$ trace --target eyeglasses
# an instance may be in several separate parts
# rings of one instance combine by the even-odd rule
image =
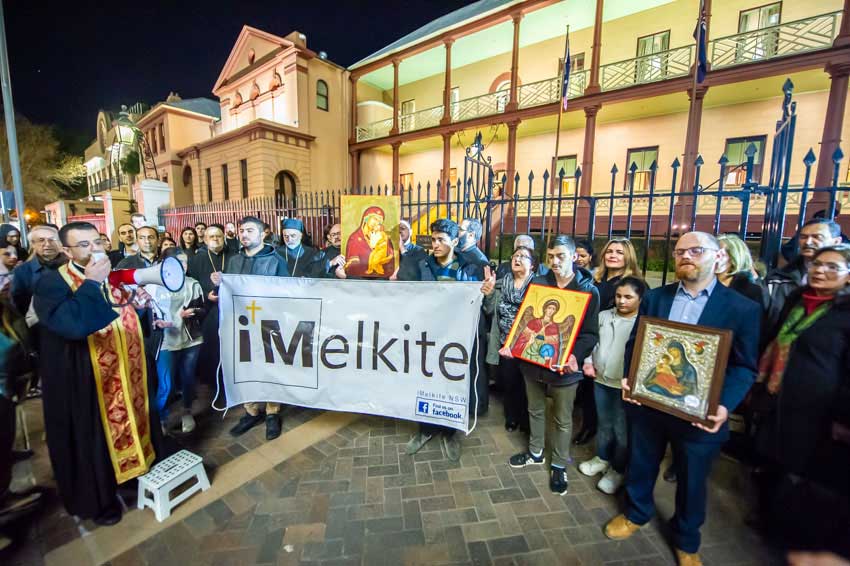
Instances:
[[[525,254],[517,254],[512,256],[512,259],[516,260],[517,259],[526,260],[531,261],[532,259],[529,255]]]
[[[86,241],[79,242],[75,245],[70,245],[66,247],[72,248],[76,248],[87,249],[93,246],[103,246],[104,243],[102,239],[98,239],[90,242]]]
[[[837,274],[846,272],[850,271],[850,268],[843,267],[838,264],[830,262],[822,262],[818,260],[811,261],[810,268],[811,271],[815,271],[822,267],[826,273],[833,274]]]
[[[695,246],[695,247],[675,249],[673,251],[673,256],[681,258],[687,253],[692,257],[700,257],[707,251],[711,250],[718,251],[718,248]]]

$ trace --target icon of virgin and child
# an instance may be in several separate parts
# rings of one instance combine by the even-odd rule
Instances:
[[[654,367],[649,370],[643,383],[646,390],[672,399],[682,399],[689,395],[698,395],[697,371],[689,360],[684,346],[680,341],[670,340],[667,344],[665,350],[658,358]]]
[[[511,353],[515,358],[519,358],[545,366],[562,365],[560,361],[568,343],[575,324],[575,316],[571,314],[567,316],[560,322],[555,321],[556,314],[561,310],[561,302],[553,298],[545,301],[542,306],[542,315],[538,317],[534,315],[534,309],[532,305],[525,308],[513,335],[514,339],[510,347]]]
[[[345,249],[346,264],[345,268],[348,275],[356,277],[384,278],[389,276],[394,272],[396,260],[395,250],[389,234],[384,228],[385,212],[380,206],[370,206],[363,211],[358,228],[348,237]]]

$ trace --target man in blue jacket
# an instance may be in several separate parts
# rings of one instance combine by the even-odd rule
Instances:
[[[702,565],[698,552],[700,544],[700,528],[705,519],[707,479],[713,462],[729,435],[727,417],[743,399],[755,379],[760,327],[760,305],[719,283],[714,273],[718,262],[719,244],[711,234],[690,231],[679,239],[674,250],[677,283],[651,290],[641,304],[638,316],[651,316],[678,322],[732,330],[733,339],[717,412],[707,417],[715,424],[708,428],[635,403],[626,406],[629,423],[629,467],[625,485],[628,494],[626,511],[609,522],[605,528],[605,535],[614,540],[625,540],[655,515],[653,490],[668,441],[672,446],[677,477],[675,515],[670,519],[678,563],[683,566]],[[625,351],[625,372],[628,376],[638,324],[635,325]],[[628,392],[628,383],[624,378],[623,389]]]

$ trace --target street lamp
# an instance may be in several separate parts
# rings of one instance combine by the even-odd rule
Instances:
[[[113,146],[113,160],[116,164],[118,175],[117,174],[119,190],[121,185],[121,171],[122,147],[128,147],[132,150],[136,150],[139,160],[139,173],[144,171],[141,152],[139,146],[139,141],[141,137],[141,132],[131,118],[126,105],[122,105],[119,116],[114,122],[114,129],[116,140]],[[129,186],[129,176],[128,179],[128,189],[130,193],[128,203],[129,208],[128,211],[131,215],[136,212],[136,202],[132,193],[132,187]],[[117,147],[117,159],[114,158]]]

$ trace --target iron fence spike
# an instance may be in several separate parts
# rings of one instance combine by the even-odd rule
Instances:
[[[695,166],[702,166],[704,163],[704,161],[700,153],[699,155],[698,153],[697,157],[694,162]]]
[[[835,150],[832,155],[832,159],[834,163],[838,163],[842,160],[844,156],[843,152],[839,145]]]
[[[610,171],[613,175],[614,174],[618,173],[619,170],[616,164],[616,162],[612,167]]]
[[[679,168],[681,165],[680,161],[677,156],[671,164],[671,167],[675,169]]]
[[[804,155],[803,163],[808,166],[810,166],[816,162],[816,156],[812,148],[809,148],[809,149],[805,156]]]
[[[725,166],[728,162],[729,161],[728,158],[725,153],[723,154],[722,154],[718,162],[719,165]]]
[[[751,142],[747,147],[744,152],[744,153],[747,157],[754,156],[757,152],[758,151],[757,146],[753,143]]]
[[[629,169],[628,169],[630,173],[635,173],[638,169],[637,163],[633,161],[629,167]]]

